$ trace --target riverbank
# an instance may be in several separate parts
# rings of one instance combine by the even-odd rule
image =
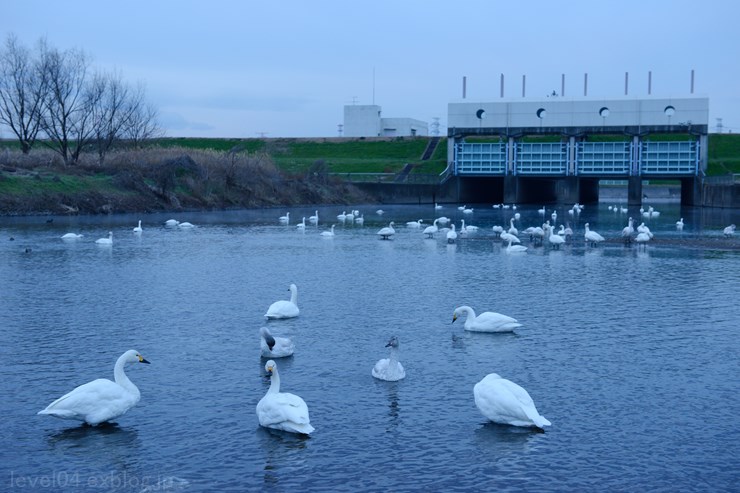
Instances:
[[[330,177],[327,170],[318,164],[305,173],[286,174],[277,168],[268,157],[221,153],[212,151],[171,149],[150,150],[121,153],[110,157],[104,166],[89,162],[82,162],[74,166],[64,166],[48,155],[30,157],[0,164],[0,215],[46,215],[172,212],[203,210],[222,210],[310,204],[342,204],[372,202],[373,198],[353,185]]]

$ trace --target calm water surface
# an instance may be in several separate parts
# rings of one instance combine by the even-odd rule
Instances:
[[[481,205],[465,217],[453,205],[436,212],[429,206],[386,207],[382,217],[364,205],[365,226],[338,226],[333,240],[320,237],[343,208],[321,207],[319,226],[296,232],[295,222],[316,208],[290,209],[293,225],[279,226],[277,219],[286,209],[175,215],[198,226],[190,231],[163,228],[167,215],[57,218],[0,218],[0,353],[1,412],[0,487],[2,491],[558,491],[733,491],[740,480],[740,378],[739,337],[740,252],[692,246],[695,238],[719,238],[723,227],[738,220],[738,210],[681,209],[673,203],[659,206],[661,217],[647,222],[657,237],[676,237],[675,220],[684,216],[686,245],[640,249],[613,242],[590,249],[582,241],[584,222],[606,237],[617,237],[627,216],[610,212],[605,205],[587,207],[579,217],[558,211],[577,233],[561,251],[532,246],[522,255],[507,254],[489,228],[507,222],[513,213]],[[259,331],[270,303],[289,297],[288,284],[298,284],[300,318],[267,323],[275,335],[293,337],[296,355],[277,361],[284,391],[299,394],[308,404],[315,432],[309,439],[259,428],[254,408],[269,386],[259,354]],[[131,347],[140,351],[153,364],[132,366],[127,373],[142,392],[141,403],[111,425],[93,428],[35,413],[76,386],[99,377],[111,378],[116,357]],[[487,423],[474,404],[472,386],[493,371],[524,386],[552,425],[545,433]],[[511,315],[525,325],[513,334],[464,333],[461,321],[451,324],[452,310],[461,304]],[[404,226],[419,217],[427,223],[442,214],[482,227],[478,233],[451,245]],[[373,379],[370,371],[377,360],[387,357],[386,341],[397,334],[407,378],[394,384]],[[543,222],[535,207],[521,209],[520,229]],[[395,220],[397,233],[392,241],[380,241],[374,233],[389,220]],[[113,248],[100,248],[93,240],[114,231]],[[86,235],[71,244],[58,238],[70,230]],[[143,235],[130,233],[138,218],[143,220]]]

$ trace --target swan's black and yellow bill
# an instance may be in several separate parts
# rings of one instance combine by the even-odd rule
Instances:
[[[143,357],[144,356],[138,355],[137,354],[140,363],[150,364],[150,362]]]

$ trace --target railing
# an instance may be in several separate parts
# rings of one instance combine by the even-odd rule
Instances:
[[[640,174],[644,175],[657,174],[696,174],[698,167],[698,145],[696,141],[685,141],[651,142],[642,142],[640,157]]]
[[[521,175],[565,175],[567,170],[567,164],[568,148],[566,143],[534,143],[518,142],[516,145],[516,174]]]
[[[509,154],[513,154],[514,168],[510,172],[516,175],[531,176],[564,176],[568,174],[568,158],[574,153],[575,164],[574,175],[611,176],[647,175],[698,175],[700,153],[698,141],[644,141],[635,149],[633,143],[626,141],[616,142],[578,142],[574,151],[570,144],[565,142],[515,142],[513,149],[506,143],[457,143],[454,148],[454,163],[453,174],[458,175],[496,175],[501,176],[507,174],[507,162]]]
[[[577,142],[576,167],[578,175],[600,174],[629,175],[631,151],[631,143],[623,141],[621,142]]]
[[[455,152],[456,174],[490,174],[501,175],[505,174],[506,166],[506,143],[460,143],[456,145]]]

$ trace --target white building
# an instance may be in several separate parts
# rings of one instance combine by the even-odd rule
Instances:
[[[384,137],[407,136],[428,136],[428,126],[426,122],[410,118],[381,118],[381,107],[377,105],[345,105],[344,112],[343,135],[347,137]]]

